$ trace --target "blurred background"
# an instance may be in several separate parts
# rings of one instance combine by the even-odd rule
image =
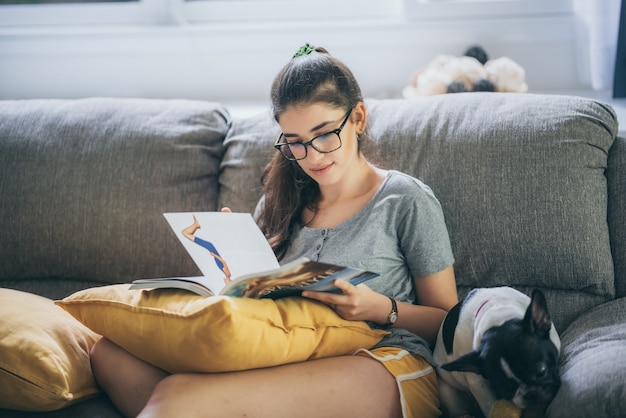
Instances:
[[[399,98],[415,72],[440,54],[462,55],[472,45],[481,45],[491,58],[507,56],[523,67],[529,92],[553,92],[611,99],[617,50],[621,0],[124,0],[120,1],[0,0],[0,99],[110,97],[181,98],[221,101],[240,106],[266,104],[272,78],[302,44],[307,42],[324,47],[351,67],[360,82],[367,98]]]

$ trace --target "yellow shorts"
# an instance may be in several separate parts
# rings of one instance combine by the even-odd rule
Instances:
[[[437,378],[435,369],[425,360],[420,356],[412,355],[405,350],[395,347],[383,347],[371,350],[361,349],[354,354],[371,357],[382,363],[395,378],[399,391],[403,418],[418,418],[439,417],[441,413]]]

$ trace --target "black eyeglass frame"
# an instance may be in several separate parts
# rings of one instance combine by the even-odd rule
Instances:
[[[340,134],[351,114],[352,110],[351,108],[347,113],[341,125],[337,128],[318,135],[306,142],[297,141],[293,142],[279,142],[283,136],[282,131],[274,143],[274,148],[278,150],[285,158],[291,161],[296,161],[305,159],[308,155],[308,146],[310,146],[318,152],[326,154],[336,151],[342,147],[342,140]],[[315,140],[321,137],[330,135],[331,134],[336,134],[339,139],[339,146],[333,150],[325,151],[318,149],[314,144]],[[283,152],[281,148],[284,146],[288,146],[298,144],[304,146],[304,156],[300,158],[290,157]]]

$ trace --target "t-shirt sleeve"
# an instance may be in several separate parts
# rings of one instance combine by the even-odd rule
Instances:
[[[403,216],[399,217],[400,222],[397,226],[402,251],[406,258],[412,278],[420,277],[441,271],[454,263],[454,257],[452,252],[450,240],[441,205],[430,188],[414,178],[415,186],[411,185],[406,195],[406,200],[403,206]]]

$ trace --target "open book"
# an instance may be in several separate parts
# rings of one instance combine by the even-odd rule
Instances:
[[[356,285],[380,275],[360,269],[317,262],[302,258],[280,266],[268,242],[250,214],[244,213],[201,212],[197,213],[167,213],[163,215],[204,276],[143,279],[133,281],[130,289],[157,288],[182,288],[204,296],[219,295],[258,298],[277,298],[300,295],[303,290],[340,292],[333,284],[335,279],[342,279]]]

